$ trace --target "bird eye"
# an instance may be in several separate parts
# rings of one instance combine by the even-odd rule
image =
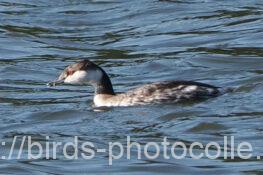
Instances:
[[[68,68],[67,73],[68,76],[74,74],[75,71],[71,69],[69,69]]]

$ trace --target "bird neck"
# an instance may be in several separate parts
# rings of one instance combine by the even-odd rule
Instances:
[[[115,95],[111,81],[109,77],[105,71],[101,68],[100,69],[102,72],[102,77],[95,85],[95,95],[104,94],[111,95]]]

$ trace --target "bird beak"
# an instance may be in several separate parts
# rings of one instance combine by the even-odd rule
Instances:
[[[66,79],[67,75],[65,69],[60,75],[57,80],[47,83],[47,86],[51,87],[61,84],[63,84],[65,79]]]
[[[47,86],[52,87],[57,85],[62,84],[64,83],[64,79],[60,79],[47,83]]]

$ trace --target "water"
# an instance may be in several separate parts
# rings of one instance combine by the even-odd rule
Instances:
[[[223,136],[235,136],[236,142],[249,141],[253,146],[253,157],[248,160],[241,160],[237,157],[224,161],[222,156],[215,160],[205,158],[194,160],[188,157],[182,160],[166,160],[161,157],[154,160],[135,159],[136,151],[132,152],[132,160],[121,159],[113,162],[113,166],[108,166],[107,154],[100,153],[92,160],[66,160],[60,152],[55,160],[42,159],[34,160],[26,160],[26,151],[22,152],[20,160],[1,160],[0,174],[143,174],[262,174],[262,161],[256,159],[257,154],[262,156],[263,88],[263,58],[263,2],[256,0],[238,0],[234,1],[222,0],[135,0],[131,1],[109,0],[59,0],[55,1],[11,0],[0,0],[0,7],[0,131],[0,138],[7,143],[0,148],[1,155],[7,155],[14,136],[18,136],[20,142],[24,136],[31,136],[40,143],[45,144],[45,136],[50,136],[50,141],[72,141],[74,136],[79,136],[82,141],[91,141],[99,148],[107,148],[108,142],[120,141],[125,144],[127,135],[131,136],[132,140],[143,144],[149,141],[161,142],[163,137],[167,137],[171,141],[182,141],[189,143],[196,141],[205,144],[213,140],[223,145]],[[88,58],[105,68],[112,80],[116,91],[124,91],[144,83],[175,79],[194,80],[219,86],[236,88],[235,91],[213,99],[197,103],[121,108],[115,108],[102,112],[94,111],[92,107],[93,88],[84,86],[62,86],[55,88],[49,88],[44,85],[54,79],[65,66],[81,58]],[[19,146],[15,146],[15,151],[19,151]]]

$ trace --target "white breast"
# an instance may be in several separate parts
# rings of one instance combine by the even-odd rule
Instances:
[[[95,106],[99,107],[104,106],[104,107],[117,106],[112,98],[114,98],[110,95],[100,94],[96,94],[98,95],[95,95],[93,101],[95,105]]]

